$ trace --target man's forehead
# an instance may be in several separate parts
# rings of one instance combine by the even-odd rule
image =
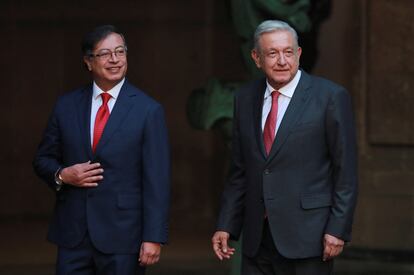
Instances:
[[[293,36],[290,32],[286,31],[275,31],[271,32],[263,33],[260,37],[259,42],[260,46],[265,47],[263,48],[275,47],[280,48],[278,47],[290,48],[288,47],[292,48],[296,46],[296,42]]]
[[[120,34],[116,33],[109,33],[109,34],[100,40],[96,43],[94,49],[98,49],[103,48],[123,46],[125,45],[125,42],[123,38]]]
[[[290,40],[292,39],[293,41],[293,34],[286,30],[273,30],[275,31],[266,32],[261,34],[260,36],[260,40],[283,40],[287,39]]]

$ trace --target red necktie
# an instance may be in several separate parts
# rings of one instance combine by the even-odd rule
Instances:
[[[111,97],[111,95],[105,92],[101,94],[102,100],[102,104],[98,110],[95,120],[94,129],[93,142],[92,149],[94,153],[95,151],[98,143],[101,137],[105,127],[107,121],[109,117],[110,113],[107,103]]]
[[[263,133],[264,143],[267,156],[268,155],[269,155],[275,136],[275,131],[277,119],[278,107],[278,100],[280,93],[277,91],[273,91],[271,95],[272,95],[272,105],[269,113],[266,120],[264,129]]]

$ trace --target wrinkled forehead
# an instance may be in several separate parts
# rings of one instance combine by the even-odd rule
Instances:
[[[286,47],[297,48],[298,46],[297,42],[294,36],[291,32],[284,30],[275,30],[273,31],[265,32],[261,34],[258,40],[258,45],[261,49],[270,48],[268,47],[277,48],[284,48]]]

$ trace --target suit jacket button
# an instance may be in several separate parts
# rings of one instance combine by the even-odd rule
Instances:
[[[264,172],[265,176],[266,175],[270,174],[270,170],[269,169],[265,169]]]

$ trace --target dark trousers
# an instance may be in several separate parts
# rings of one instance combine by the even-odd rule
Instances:
[[[58,251],[56,267],[56,275],[141,275],[145,274],[145,269],[139,266],[137,254],[106,254],[101,252],[95,248],[88,235],[87,235],[81,244],[74,248],[70,248],[58,247]],[[110,236],[107,240],[110,241]]]
[[[321,257],[301,259],[289,259],[282,256],[276,248],[271,234],[267,220],[266,219],[263,232],[261,244],[258,252],[256,256],[252,258],[243,255],[242,260],[242,275],[329,275],[333,274],[333,262],[332,260],[324,262]]]

